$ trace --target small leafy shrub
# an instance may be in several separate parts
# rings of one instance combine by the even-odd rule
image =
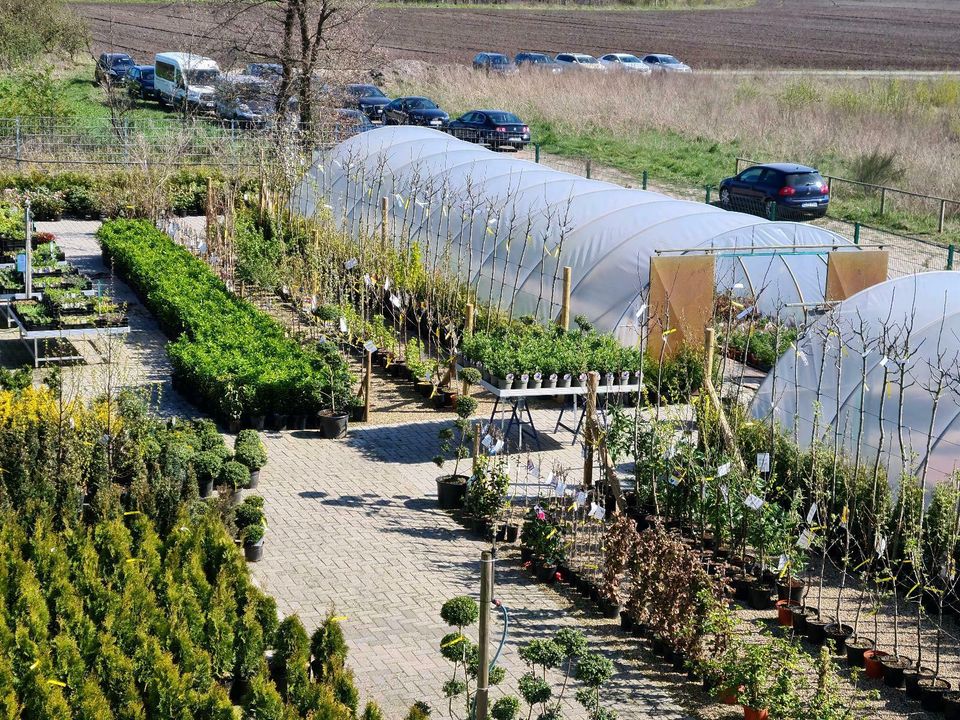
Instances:
[[[902,180],[905,174],[905,169],[898,164],[898,159],[896,151],[884,152],[878,148],[872,151],[858,155],[849,165],[849,172],[852,180],[873,185],[890,185],[895,184]]]
[[[246,466],[234,460],[230,460],[223,464],[220,474],[219,480],[219,484],[232,491],[236,491],[247,485],[250,480],[250,471]]]
[[[266,464],[267,460],[266,452],[259,434],[257,431],[250,429],[244,429],[239,432],[235,441],[235,460],[243,464],[251,470],[258,470]]]

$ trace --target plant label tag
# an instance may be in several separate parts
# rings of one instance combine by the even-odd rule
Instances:
[[[802,350],[797,349],[796,354],[797,358],[801,361],[804,366],[807,367],[809,363],[805,354]]]
[[[788,558],[784,553],[779,557],[778,564],[776,570],[779,573],[783,571],[786,567],[788,562]]]
[[[493,438],[488,433],[481,439],[481,445],[485,448],[489,450],[493,443]]]
[[[761,498],[752,493],[750,493],[745,500],[744,503],[748,508],[755,510],[759,510],[763,506],[764,502]]]
[[[812,543],[813,539],[813,533],[809,530],[805,529],[802,532],[796,543],[797,547],[804,550],[809,549]]]
[[[600,506],[596,502],[591,503],[591,508],[588,515],[598,520],[603,520],[605,516],[605,509]]]
[[[344,267],[346,270],[350,270],[358,265],[358,260],[355,258],[351,258],[344,262]]]
[[[512,382],[514,379],[514,375],[513,373],[509,373],[505,376],[505,380],[509,383],[513,383]]]
[[[401,300],[399,296],[395,294],[391,294],[390,296],[390,300],[393,306],[395,307],[399,307],[401,303]]]
[[[727,485],[720,485],[720,491],[722,496],[725,502],[729,502],[729,491]]]
[[[716,477],[720,478],[724,477],[729,474],[731,468],[731,464],[728,462],[719,466],[716,471]]]
[[[528,373],[524,373],[522,374],[521,375],[521,382],[525,383],[529,382],[529,375]]]
[[[554,488],[554,494],[558,497],[563,497],[566,492],[566,484],[562,480],[558,480]]]
[[[623,371],[620,376],[621,384],[628,384],[629,382],[630,376],[630,372],[628,371]]]
[[[806,516],[806,522],[811,525],[815,520],[817,516],[818,510],[818,504],[815,502],[811,504],[811,505]]]
[[[888,357],[884,356],[883,356],[879,362],[880,367],[885,367],[886,365],[889,361]]]
[[[24,273],[26,266],[26,253],[19,253],[16,257],[16,268],[17,272]]]
[[[325,335],[321,335],[319,338],[319,343],[323,345],[328,343],[328,339]]]
[[[875,550],[878,557],[882,557],[884,555],[887,545],[887,539],[882,535],[877,535],[875,542]]]
[[[388,292],[391,286],[391,281],[389,277],[387,277],[384,282],[384,290]]]
[[[586,492],[581,490],[577,492],[574,498],[574,502],[577,508],[581,508],[585,505],[587,497]]]
[[[347,321],[345,317],[340,317],[339,322],[339,326],[340,332],[344,333],[348,332],[348,326]]]
[[[497,454],[504,448],[504,443],[502,439],[497,441],[490,451],[493,456]]]
[[[365,273],[364,278],[364,282],[367,287],[372,287],[373,283],[373,282],[370,275]]]
[[[755,307],[751,306],[746,308],[739,313],[737,315],[735,319],[739,321],[744,319],[754,312]]]
[[[528,460],[527,465],[527,470],[529,474],[535,478],[539,478],[540,476],[539,470],[532,460]]]
[[[376,345],[372,340],[367,340],[363,346],[366,351],[370,353],[375,353],[378,349]]]
[[[641,305],[640,306],[635,313],[635,317],[639,319],[643,314],[647,308],[647,304],[645,303]]]
[[[756,456],[757,467],[760,472],[767,473],[770,471],[770,453],[758,453]]]
[[[559,376],[555,373],[552,373],[549,377],[550,380],[555,383],[557,381],[558,377]]]
[[[673,458],[676,454],[676,443],[672,442],[667,452],[666,456],[668,459]]]
[[[571,374],[569,373],[565,373],[563,376],[564,381],[569,382],[572,378]]]
[[[674,487],[680,484],[681,480],[677,477],[675,475],[671,475],[670,479],[669,480],[669,484]]]

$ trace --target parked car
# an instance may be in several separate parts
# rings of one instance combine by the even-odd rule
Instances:
[[[128,71],[136,64],[134,60],[130,55],[123,53],[103,53],[98,57],[95,67],[94,80],[96,84],[103,84],[107,82],[111,83],[121,81],[126,77]]]
[[[507,55],[499,53],[481,52],[474,57],[473,62],[473,68],[476,70],[483,70],[489,73],[495,73],[503,75],[509,75],[517,73],[517,68]]]
[[[555,58],[557,62],[567,67],[571,67],[579,69],[597,71],[603,71],[607,69],[601,62],[591,55],[578,53],[560,53]]]
[[[530,69],[555,73],[559,73],[564,70],[564,66],[549,56],[543,53],[531,52],[522,52],[515,55],[514,62],[518,69]]]
[[[382,122],[384,108],[390,103],[390,99],[376,85],[355,83],[346,86],[348,96],[344,99],[349,101],[349,105],[354,106],[361,111],[372,121]]]
[[[155,55],[155,73],[154,82],[159,102],[180,108],[184,107],[192,110],[213,112],[215,105],[215,86],[220,75],[220,69],[217,63],[212,59],[190,53],[168,52]]]
[[[156,100],[157,96],[154,84],[154,66],[149,65],[135,66],[129,69],[124,81],[131,98],[142,100]]]
[[[354,108],[339,108],[335,110],[336,116],[334,128],[334,138],[335,142],[339,142],[360,133],[374,129],[376,127],[365,112]]]
[[[689,73],[693,71],[688,64],[683,63],[671,55],[663,54],[649,54],[642,57],[642,61],[650,67],[652,71],[657,72]]]
[[[828,209],[830,192],[826,182],[816,169],[801,165],[784,163],[772,163],[752,166],[734,176],[723,180],[719,187],[720,202],[723,207],[729,209],[739,209],[762,214],[766,217],[791,217],[800,216],[823,217]]]
[[[645,74],[650,74],[652,71],[650,67],[639,58],[634,55],[626,53],[611,53],[602,56],[599,61],[609,69]]]
[[[218,118],[224,121],[250,127],[258,127],[267,124],[276,113],[276,94],[272,85],[261,78],[249,75],[223,77],[217,87],[214,111]]]
[[[384,125],[421,125],[433,127],[443,127],[449,120],[449,115],[437,106],[433,101],[425,97],[414,96],[396,98],[387,105],[384,110]]]
[[[512,147],[518,150],[530,142],[530,128],[514,114],[500,110],[476,110],[467,113],[448,124],[448,131],[456,137],[467,141],[486,144],[493,148]]]
[[[279,80],[283,74],[283,65],[276,63],[261,63],[248,63],[245,68],[244,75],[270,80]]]

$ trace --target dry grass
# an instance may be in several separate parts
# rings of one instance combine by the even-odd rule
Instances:
[[[630,169],[630,155],[647,161],[653,178],[658,169],[680,180],[714,182],[733,170],[733,159],[737,154],[762,160],[788,160],[810,163],[833,175],[847,177],[862,157],[877,152],[892,155],[902,172],[901,188],[960,199],[960,79],[908,80],[803,79],[798,77],[701,75],[642,78],[593,74],[533,75],[505,78],[485,75],[460,66],[432,66],[414,61],[400,61],[387,70],[387,85],[395,92],[428,94],[452,113],[480,107],[497,107],[514,111],[534,126],[548,143],[575,154],[578,146],[607,154],[622,169]]]

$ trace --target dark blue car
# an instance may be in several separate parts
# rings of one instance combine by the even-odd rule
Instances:
[[[131,98],[143,100],[156,100],[157,96],[154,84],[154,66],[150,65],[132,66],[128,71],[125,79],[125,83]]]
[[[830,194],[828,184],[816,169],[801,165],[785,163],[770,163],[751,166],[733,177],[724,179],[720,185],[720,204],[727,209],[733,209],[760,214],[768,218],[803,217],[823,217],[827,212]]]
[[[129,69],[136,65],[131,55],[123,53],[103,53],[98,57],[95,68],[95,76],[94,80],[96,84],[112,83],[124,80]]]

